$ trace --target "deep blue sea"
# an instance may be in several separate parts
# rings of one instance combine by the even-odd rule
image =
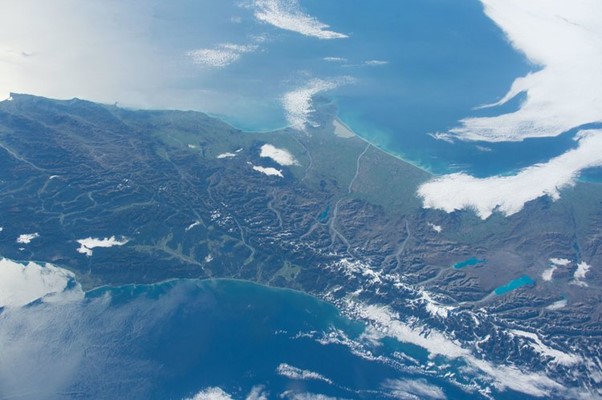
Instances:
[[[211,1],[202,3],[186,0],[175,4],[159,5],[155,14],[160,15],[153,28],[155,39],[168,53],[166,57],[175,59],[187,50],[198,48],[215,48],[216,43],[258,44],[259,49],[242,55],[240,59],[225,68],[186,67],[177,82],[183,87],[202,87],[208,96],[196,100],[200,107],[243,129],[257,131],[276,129],[288,125],[281,99],[286,93],[304,86],[312,79],[330,80],[349,76],[354,82],[320,94],[335,101],[339,109],[339,117],[358,134],[389,152],[400,156],[414,164],[437,174],[464,171],[480,177],[509,173],[559,155],[576,146],[573,131],[555,138],[531,139],[518,143],[447,142],[433,139],[428,133],[444,132],[456,126],[461,118],[506,113],[518,108],[523,97],[519,96],[505,105],[494,109],[476,110],[478,106],[495,102],[506,93],[515,79],[539,68],[529,63],[522,54],[513,49],[501,30],[485,16],[480,1],[428,0],[379,1],[349,0],[345,2],[310,0],[302,1],[303,10],[350,38],[339,40],[321,40],[259,23],[253,18],[252,11],[238,3]],[[592,180],[598,180],[599,170],[586,174]],[[381,65],[366,65],[375,60],[382,61]],[[330,57],[341,61],[325,61]]]
[[[154,285],[134,285],[112,288],[100,288],[87,293],[84,299],[65,303],[35,303],[20,310],[3,310],[0,314],[0,339],[4,345],[0,368],[0,398],[12,398],[179,399],[190,398],[200,391],[218,387],[235,399],[244,399],[254,389],[263,393],[269,398],[294,398],[293,394],[311,393],[340,398],[385,399],[396,393],[397,398],[434,398],[445,396],[450,399],[466,398],[467,392],[432,372],[424,372],[421,367],[429,363],[426,352],[419,348],[390,339],[375,342],[364,337],[366,325],[343,316],[331,305],[299,292],[270,288],[246,282],[230,280],[178,280]],[[513,398],[514,392],[495,392],[497,398]],[[457,374],[469,374],[459,363]],[[471,377],[467,375],[459,380],[469,382]],[[477,393],[471,392],[473,398],[482,398]]]

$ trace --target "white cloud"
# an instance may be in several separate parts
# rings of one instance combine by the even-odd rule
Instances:
[[[218,387],[209,387],[202,390],[196,394],[192,397],[183,399],[184,400],[231,400],[234,398],[222,389]],[[247,396],[245,400],[267,400],[267,395],[263,386],[259,385],[253,387]]]
[[[281,165],[284,166],[298,165],[298,161],[294,157],[288,150],[278,148],[270,144],[264,144],[260,150],[260,157],[269,158]]]
[[[161,369],[152,352],[145,355],[145,347],[140,345],[139,338],[165,338],[156,328],[170,323],[175,312],[188,304],[176,287],[159,296],[129,295],[117,301],[111,288],[98,290],[97,294],[84,295],[77,283],[72,281],[65,292],[45,295],[41,301],[26,307],[7,308],[0,312],[0,348],[2,352],[0,359],[0,398],[55,398],[57,394],[72,393],[84,394],[89,398],[151,398],[154,385],[138,378],[145,376],[152,380]],[[127,382],[127,385],[107,387],[105,382]],[[59,270],[57,274],[70,274]],[[55,278],[44,276],[46,280]],[[5,280],[0,276],[0,284]]]
[[[284,177],[281,170],[276,169],[272,167],[253,166],[252,168],[256,171],[264,174],[270,176],[277,176],[282,178]]]
[[[315,79],[310,81],[302,87],[286,93],[282,98],[282,102],[287,115],[287,121],[293,127],[299,129],[304,129],[310,122],[310,116],[315,111],[312,105],[312,98],[317,94],[335,89],[341,85],[353,82],[353,79],[349,77],[343,77],[329,80]]]
[[[542,355],[546,357],[550,357],[555,363],[570,366],[584,361],[580,356],[568,354],[559,350],[549,347],[543,343],[537,334],[530,332],[513,329],[507,331],[513,335],[528,339],[529,346]]]
[[[473,355],[468,349],[464,348],[457,342],[447,337],[443,333],[420,326],[413,326],[400,320],[398,316],[386,306],[372,305],[365,305],[349,301],[349,306],[357,316],[372,323],[375,331],[383,337],[391,337],[405,343],[410,343],[423,348],[429,352],[431,356],[441,355],[451,359],[461,358],[472,368],[480,371],[491,379],[494,386],[501,390],[511,389],[534,396],[543,397],[562,390],[562,386],[543,374],[524,372],[513,366],[501,365],[494,365]]]
[[[281,363],[276,369],[276,373],[287,378],[297,380],[317,380],[325,382],[329,384],[334,384],[331,380],[322,375],[318,373],[313,371],[305,370],[295,367],[285,363]]]
[[[526,98],[518,111],[493,117],[463,119],[460,127],[451,130],[452,134],[463,140],[475,140],[495,142],[504,141],[519,141],[529,137],[555,136],[572,128],[588,123],[602,121],[602,74],[599,69],[602,64],[602,3],[597,0],[577,0],[568,2],[563,0],[481,0],[486,14],[504,31],[511,44],[542,69],[515,80],[507,94],[499,101],[489,106],[503,105],[520,93],[526,93]]]
[[[185,54],[196,64],[211,67],[224,67],[229,65],[236,61],[244,54],[253,52],[258,49],[258,45],[241,45],[229,43],[225,43],[217,46],[217,47],[210,49],[203,49],[191,50]]]
[[[595,0],[577,0],[570,3],[562,0],[481,0],[486,14],[503,30],[512,45],[540,69],[515,80],[507,94],[498,102],[482,107],[495,107],[506,103],[521,93],[527,95],[517,111],[496,116],[463,119],[460,126],[449,131],[431,134],[437,139],[449,141],[453,139],[494,142],[519,141],[528,138],[555,136],[584,124],[602,121],[602,74],[599,67],[602,63],[602,25],[598,23],[602,18],[602,3]],[[507,216],[521,210],[524,203],[544,195],[549,195],[555,199],[559,197],[559,188],[571,185],[582,169],[601,165],[600,158],[594,153],[601,148],[598,140],[581,140],[578,151],[573,150],[544,164],[539,164],[525,169],[515,176],[477,179],[465,174],[454,174],[441,177],[421,187],[420,192],[425,201],[425,206],[450,211],[463,208],[474,208],[482,218],[487,218],[496,207]]]
[[[128,243],[130,239],[124,238],[118,239],[114,236],[109,237],[101,239],[89,237],[84,239],[76,240],[81,245],[77,250],[78,252],[86,255],[87,256],[92,256],[93,254],[92,249],[97,248],[108,248],[116,246],[122,246]]]
[[[323,60],[329,62],[336,62],[334,63],[346,62],[348,61],[347,58],[339,57],[324,57]]]
[[[306,14],[302,10],[297,0],[254,0],[255,16],[258,20],[272,25],[281,29],[287,30],[299,33],[306,36],[314,37],[320,39],[336,39],[347,38],[348,36],[344,34],[328,30],[329,26],[321,22],[316,18]]]
[[[294,400],[337,400],[336,398],[321,394],[310,393],[308,392],[303,393],[298,392],[288,391],[281,394],[280,397],[285,399]]]
[[[37,233],[32,233],[28,234],[20,234],[16,240],[17,243],[24,244],[28,244],[33,240],[37,238],[39,238],[40,235]]]
[[[67,270],[56,267],[48,263],[44,266],[31,262],[25,265],[3,258],[0,261],[0,307],[7,307],[11,308],[20,307],[42,298],[46,298],[47,301],[51,301],[53,297],[63,293],[74,279],[74,274]],[[79,288],[73,289],[80,293]]]
[[[188,398],[184,400],[233,400],[232,396],[227,393],[222,389],[218,387],[211,387],[203,390],[194,395],[192,398]]]
[[[382,386],[387,390],[396,398],[407,400],[408,399],[413,399],[417,400],[426,399],[447,399],[442,389],[436,386],[430,384],[424,380],[395,380],[389,379],[384,382]]]
[[[368,66],[383,66],[389,64],[389,62],[388,61],[380,60],[369,60],[364,62],[364,64]]]
[[[506,215],[512,215],[521,210],[526,202],[533,200],[545,195],[549,196],[556,201],[560,196],[560,190],[574,184],[581,171],[587,168],[602,166],[602,130],[590,130],[580,132],[576,139],[579,144],[577,148],[569,151],[545,163],[534,165],[524,169],[515,175],[505,176],[496,176],[485,178],[476,178],[464,173],[450,174],[435,178],[419,187],[418,194],[423,200],[423,207],[441,209],[447,212],[463,209],[473,209],[483,219],[487,218],[496,210]]]
[[[265,390],[265,387],[261,385],[258,385],[253,387],[249,393],[246,398],[246,400],[268,400],[268,395]]]

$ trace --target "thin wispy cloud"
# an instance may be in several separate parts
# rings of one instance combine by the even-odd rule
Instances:
[[[350,77],[341,77],[329,80],[317,79],[313,79],[300,88],[291,91],[285,94],[282,99],[283,106],[287,115],[287,120],[290,126],[299,129],[305,129],[307,125],[318,126],[311,122],[311,114],[315,111],[313,107],[312,100],[315,95],[335,89],[342,85],[352,83],[354,80]]]
[[[347,62],[348,60],[347,58],[341,57],[324,57],[323,60],[329,62],[338,63]]]
[[[389,62],[384,60],[369,60],[364,63],[367,66],[383,66],[389,64]]]
[[[341,57],[329,56],[327,57],[323,57],[322,59],[327,62],[335,64],[339,64],[344,67],[351,68],[372,67],[376,67],[388,65],[390,61],[383,60],[379,60],[375,59],[362,61],[354,61],[347,58]]]
[[[231,400],[233,399],[231,395],[227,393],[222,389],[218,387],[210,387],[202,390],[190,398],[182,399],[185,400]]]
[[[386,390],[390,391],[391,395],[398,399],[436,399],[438,400],[447,399],[442,389],[436,386],[430,384],[424,380],[395,380],[389,379],[382,385]]]
[[[322,381],[329,384],[333,384],[333,382],[328,378],[316,372],[308,370],[304,370],[290,365],[285,363],[282,363],[277,367],[276,372],[278,375],[286,377],[290,379],[297,380],[315,380]]]
[[[190,50],[186,54],[195,64],[210,67],[220,68],[225,67],[239,60],[243,54],[250,53],[256,51],[259,46],[255,44],[247,45],[241,45],[230,43],[224,43],[213,48]]]
[[[303,35],[320,39],[340,39],[347,38],[348,35],[330,30],[330,26],[303,12],[297,0],[255,0],[252,6],[255,16],[258,20],[272,25],[281,29],[287,30],[299,33]]]

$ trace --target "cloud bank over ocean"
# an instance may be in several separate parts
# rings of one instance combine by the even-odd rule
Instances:
[[[476,118],[467,118],[461,121],[461,126],[451,130],[450,134],[464,140],[473,140],[494,142],[518,141],[531,137],[556,136],[575,127],[589,123],[602,121],[602,75],[600,67],[602,63],[602,3],[595,0],[579,0],[568,2],[561,0],[531,0],[527,1],[513,0],[481,0],[486,14],[503,30],[513,47],[524,54],[538,70],[515,80],[509,91],[500,101],[487,106],[492,107],[504,104],[523,92],[527,96],[517,111],[492,117]]]
[[[501,100],[480,108],[493,108],[505,104],[520,94],[527,95],[517,111],[490,117],[466,118],[460,121],[461,125],[445,133],[438,133],[432,136],[442,140],[458,139],[468,141],[502,142],[521,141],[526,138],[554,137],[579,126],[602,121],[602,75],[600,68],[602,64],[602,29],[599,23],[602,18],[602,3],[592,0],[579,0],[574,2],[535,0],[524,1],[512,0],[481,0],[486,14],[501,28],[514,48],[521,52],[539,69],[515,80],[507,94]],[[583,169],[602,166],[602,131],[581,131],[575,138],[580,146],[544,163],[531,166],[514,175],[477,178],[464,173],[456,173],[439,177],[421,186],[418,191],[425,208],[436,208],[450,212],[461,209],[473,209],[483,219],[489,217],[496,209],[506,215],[511,215],[521,210],[525,203],[545,195],[558,200],[561,189],[573,185]]]
[[[51,302],[59,296],[64,296],[64,292],[69,291],[76,293],[78,297],[83,294],[79,288],[79,286],[69,289],[70,283],[74,282],[75,276],[70,271],[56,267],[50,264],[44,266],[31,262],[23,264],[7,259],[3,258],[0,261],[0,308],[13,308],[23,306],[42,298],[45,302]]]
[[[499,211],[508,216],[519,212],[527,202],[548,194],[553,200],[560,199],[560,191],[564,188],[574,185],[581,171],[587,168],[602,166],[602,130],[590,130],[581,132],[577,139],[579,144],[578,148],[569,151],[545,163],[534,165],[524,169],[515,175],[478,178],[462,173],[446,175],[434,179],[419,187],[418,194],[423,200],[424,207],[440,209],[449,212],[462,209],[473,209],[482,219],[486,219],[495,211]]]

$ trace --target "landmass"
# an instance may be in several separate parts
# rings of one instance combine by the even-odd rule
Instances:
[[[176,278],[232,278],[300,290],[331,302],[349,316],[372,323],[384,335],[418,345],[433,355],[458,359],[512,389],[539,396],[547,390],[597,392],[602,382],[602,330],[601,273],[597,266],[602,265],[602,185],[582,182],[564,191],[557,201],[544,196],[526,204],[523,210],[508,217],[496,212],[484,221],[473,211],[446,212],[424,208],[416,190],[433,176],[367,142],[337,120],[335,106],[324,99],[316,102],[316,126],[305,130],[287,129],[265,133],[244,132],[199,112],[165,111],[136,111],[77,99],[61,101],[14,93],[0,105],[0,256],[10,260],[39,261],[69,270],[85,289],[134,283],[154,283]]]

